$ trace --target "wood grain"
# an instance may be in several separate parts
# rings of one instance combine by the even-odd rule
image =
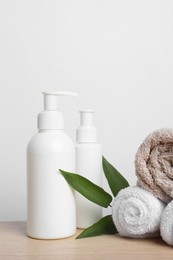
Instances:
[[[30,260],[35,259],[39,260],[54,259],[69,260],[67,259],[83,260],[87,259],[89,260],[96,259],[100,260],[104,259],[107,260],[112,259],[119,260],[130,259],[137,260],[173,259],[173,248],[169,246],[160,239],[162,238],[154,239],[131,239],[123,238],[118,235],[107,235],[96,237],[75,240],[77,234],[81,231],[79,229],[74,237],[60,240],[38,240],[27,237],[26,232],[26,224],[23,222],[0,222],[0,260]]]

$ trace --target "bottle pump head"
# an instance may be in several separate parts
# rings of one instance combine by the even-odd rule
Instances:
[[[80,126],[77,130],[76,137],[78,143],[87,143],[96,142],[97,140],[97,134],[96,129],[93,125],[93,115],[94,111],[90,110],[87,109],[87,110],[78,111],[80,112]]]
[[[64,129],[64,123],[63,116],[62,112],[58,111],[58,102],[57,97],[60,96],[69,96],[73,97],[77,96],[77,94],[72,92],[64,91],[58,91],[56,92],[43,92],[44,98],[44,111],[39,114],[38,117],[38,130],[59,129],[59,130]]]

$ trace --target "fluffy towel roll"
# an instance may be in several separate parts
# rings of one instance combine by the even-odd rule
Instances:
[[[163,201],[168,202],[172,200],[173,196],[173,129],[160,129],[150,134],[144,141],[139,148],[135,160],[136,173],[138,180],[137,185],[149,191],[154,195]]]
[[[162,239],[170,245],[172,245],[173,247],[173,201],[171,201],[167,206],[164,211],[161,218],[160,231]]]
[[[165,203],[164,203],[155,197],[147,191],[139,187],[129,187],[120,191],[113,201],[112,208],[112,215],[114,223],[118,231],[121,236],[136,238],[145,238],[159,235],[160,224],[161,216],[165,207]]]

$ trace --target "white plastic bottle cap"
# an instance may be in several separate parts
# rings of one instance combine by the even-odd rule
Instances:
[[[77,94],[72,92],[64,91],[59,91],[55,92],[43,92],[44,96],[44,111],[39,114],[38,117],[38,130],[47,130],[49,129],[60,130],[64,129],[64,124],[63,113],[59,111],[58,110],[58,106],[57,97],[60,96],[69,96],[73,97],[77,96]]]
[[[80,126],[77,130],[76,135],[76,139],[78,143],[85,143],[96,142],[97,140],[97,134],[96,129],[93,125],[93,110],[86,109],[86,110],[79,111],[80,113]]]

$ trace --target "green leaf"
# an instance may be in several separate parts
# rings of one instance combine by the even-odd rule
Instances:
[[[129,185],[128,181],[114,168],[103,156],[102,161],[104,173],[109,185],[112,192],[114,196],[116,196],[120,190],[129,186]]]
[[[66,180],[70,186],[81,194],[89,200],[103,207],[107,208],[110,204],[112,200],[112,196],[105,191],[100,187],[96,185],[84,177],[74,173],[66,172],[62,170],[59,170]]]
[[[113,216],[110,215],[106,216],[101,219],[96,223],[82,232],[76,239],[89,237],[101,235],[106,234],[113,234],[118,233],[112,219],[112,217]]]

